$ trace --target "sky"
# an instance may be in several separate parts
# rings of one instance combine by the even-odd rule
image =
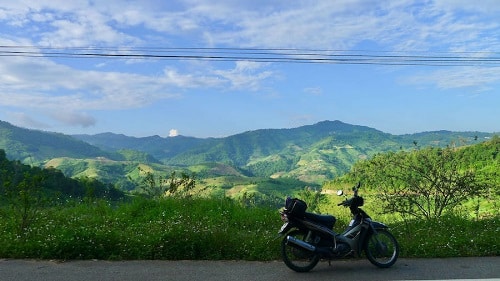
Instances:
[[[110,132],[139,137],[158,135],[164,137],[180,135],[198,137],[223,137],[258,129],[291,128],[327,120],[339,120],[351,124],[367,126],[392,134],[407,134],[435,130],[500,132],[500,0],[383,1],[373,0],[285,0],[168,0],[107,1],[51,0],[0,1],[0,120],[25,128],[69,134],[93,134]]]

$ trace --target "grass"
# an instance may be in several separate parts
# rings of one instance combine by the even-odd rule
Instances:
[[[27,228],[20,233],[15,218],[19,215],[6,205],[0,209],[0,258],[71,259],[92,259],[115,260],[148,259],[182,260],[186,259],[205,260],[280,260],[279,241],[277,233],[282,223],[277,209],[253,207],[244,207],[230,199],[204,199],[200,198],[182,199],[169,198],[155,201],[139,198],[113,205],[105,201],[89,202],[68,202],[61,205],[40,209],[35,218]],[[478,220],[455,216],[449,216],[437,221],[383,221],[389,225],[401,245],[401,257],[442,257],[499,255],[500,224],[498,216],[485,218]],[[340,231],[347,223],[350,218],[340,210],[335,230]]]
[[[492,217],[479,220],[469,219],[456,215],[449,215],[438,219],[423,222],[414,220],[407,222],[400,222],[392,224],[392,231],[398,239],[401,245],[403,256],[408,257],[417,257],[421,258],[442,257],[477,256],[496,256],[500,255],[500,222],[498,217]]]
[[[168,199],[157,201],[138,199],[133,201],[112,206],[103,201],[95,203],[80,203],[42,209],[33,224],[22,233],[17,233],[15,220],[9,218],[16,216],[8,209],[3,209],[0,225],[0,257],[7,258],[76,259],[109,259],[113,260],[130,259],[232,259],[265,260],[277,258],[277,243],[274,239],[280,225],[279,216],[276,210],[262,209],[246,209],[228,199]]]

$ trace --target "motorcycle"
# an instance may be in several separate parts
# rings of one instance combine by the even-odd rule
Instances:
[[[313,269],[321,259],[326,260],[332,260],[353,257],[361,257],[363,250],[369,262],[378,267],[387,268],[393,265],[398,258],[400,249],[397,240],[389,231],[387,225],[372,220],[368,214],[360,208],[364,203],[364,199],[357,194],[361,184],[359,183],[352,189],[354,193],[352,198],[343,200],[338,206],[349,207],[353,217],[346,229],[341,233],[336,233],[333,228],[337,219],[331,215],[322,215],[306,212],[307,204],[300,199],[287,197],[284,208],[280,213],[284,223],[278,234],[284,235],[281,244],[281,253],[284,263],[291,269],[297,272],[307,272]],[[338,191],[338,196],[343,195],[343,191]]]

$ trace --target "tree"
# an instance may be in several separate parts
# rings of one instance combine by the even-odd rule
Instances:
[[[147,196],[156,199],[168,196],[175,196],[184,197],[188,195],[191,190],[195,188],[196,184],[195,176],[182,172],[179,177],[175,171],[172,172],[169,177],[165,177],[161,175],[156,175],[150,171],[146,171],[139,167],[139,172],[145,175],[140,183],[141,187]]]
[[[196,187],[196,183],[194,174],[190,175],[184,172],[180,172],[182,173],[178,177],[175,171],[171,173],[171,174],[167,181],[168,183],[168,190],[167,190],[169,195],[175,195],[183,197],[188,196],[189,192]]]
[[[4,194],[8,205],[12,208],[14,215],[12,218],[18,227],[18,234],[23,235],[37,217],[44,202],[43,184],[44,178],[43,171],[39,169],[30,169],[30,167],[22,164],[18,161],[9,162],[6,158],[0,161],[0,181],[2,193]],[[0,153],[0,159],[5,155]]]
[[[310,187],[306,186],[303,190],[299,191],[298,196],[301,200],[305,201],[308,207],[308,211],[313,212],[319,212],[319,209],[320,203],[324,201],[325,197],[325,195],[321,193],[321,190],[316,190]]]
[[[357,172],[366,172],[367,179],[380,188],[380,197],[385,211],[429,219],[438,218],[446,211],[450,211],[468,199],[481,195],[487,187],[476,178],[475,170],[464,165],[454,148],[446,148],[428,148],[411,152],[401,152],[375,156],[372,160],[357,166]]]

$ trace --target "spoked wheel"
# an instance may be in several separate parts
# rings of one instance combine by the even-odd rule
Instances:
[[[286,265],[291,269],[297,272],[307,272],[314,268],[320,259],[319,255],[291,243],[287,242],[287,237],[285,236],[281,244],[281,251],[283,260]],[[305,232],[298,230],[293,230],[286,235],[288,236],[292,236],[303,241],[310,242],[305,240],[307,236]]]
[[[389,231],[381,229],[377,231],[369,237],[365,248],[365,252],[369,261],[376,266],[383,268],[387,268],[393,265],[396,261],[398,257],[399,253],[399,246],[397,241],[393,235]]]

